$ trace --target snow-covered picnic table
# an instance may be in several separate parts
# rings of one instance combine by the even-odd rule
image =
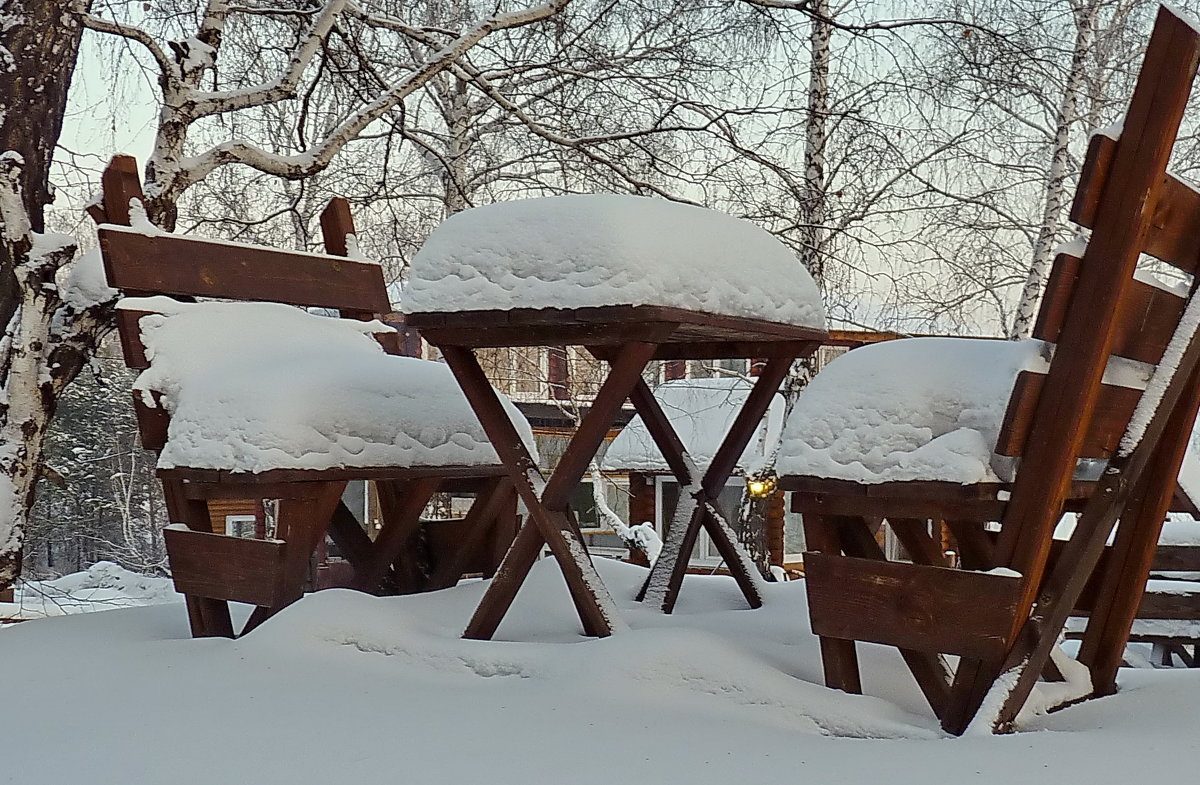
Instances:
[[[466,632],[469,637],[491,637],[545,540],[562,567],[587,633],[605,636],[620,624],[613,602],[590,561],[567,508],[568,499],[626,399],[632,400],[668,465],[691,499],[641,593],[671,610],[697,533],[706,527],[752,607],[761,603],[754,571],[724,521],[716,519],[709,504],[724,485],[795,358],[812,353],[826,336],[824,310],[818,288],[791,251],[755,224],[704,208],[656,199],[615,195],[574,195],[503,203],[465,211],[443,222],[414,259],[403,303],[408,322],[442,350],[532,515],[505,562],[514,565],[494,581]],[[478,348],[581,345],[610,365],[610,371],[553,475],[544,478],[503,415],[473,352]],[[641,376],[650,360],[766,358],[767,364],[705,472],[700,472]]]

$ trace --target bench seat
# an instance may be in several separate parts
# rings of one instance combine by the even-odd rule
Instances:
[[[147,406],[163,405],[171,418],[158,463],[159,469],[212,469],[259,474],[267,471],[386,467],[394,469],[499,465],[499,460],[448,368],[441,363],[386,354],[371,335],[393,329],[380,323],[318,316],[292,306],[257,302],[182,303],[167,297],[127,298],[118,306],[123,310],[149,312],[140,319],[141,336],[151,364],[136,381],[135,390]],[[506,409],[531,452],[535,448],[527,420],[505,399]]]

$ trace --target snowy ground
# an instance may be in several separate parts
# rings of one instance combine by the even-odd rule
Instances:
[[[600,569],[627,613],[632,631],[602,641],[581,638],[554,563],[540,562],[495,642],[462,641],[457,637],[484,587],[478,582],[435,594],[381,599],[345,591],[328,591],[307,598],[241,641],[188,639],[182,606],[169,604],[26,622],[0,633],[6,704],[18,710],[0,734],[0,782],[187,783],[322,783],[387,781],[435,783],[692,783],[757,781],[930,783],[1138,782],[1194,775],[1197,749],[1194,721],[1200,698],[1200,670],[1123,671],[1121,694],[1036,720],[1023,733],[1005,737],[942,738],[895,654],[865,646],[863,668],[869,697],[852,697],[822,689],[816,643],[807,630],[803,582],[769,585],[765,608],[748,611],[729,577],[688,577],[676,614],[667,618],[630,601],[643,569],[602,559]]]
[[[69,574],[54,580],[24,582],[15,589],[14,603],[0,603],[0,620],[26,620],[144,605],[182,602],[181,596],[175,593],[171,579],[145,576],[125,569],[111,562],[102,561],[81,572]]]

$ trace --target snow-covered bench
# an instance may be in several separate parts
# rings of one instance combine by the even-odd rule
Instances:
[[[334,200],[321,218],[329,254],[300,253],[164,233],[138,215],[140,188],[133,159],[118,157],[107,170],[100,239],[108,281],[128,295],[119,305],[120,336],[127,364],[143,371],[135,384],[134,401],[144,447],[156,451],[171,522],[165,536],[176,586],[187,598],[195,635],[232,635],[226,600],[256,604],[247,630],[301,595],[312,552],[328,532],[354,567],[354,586],[367,591],[416,590],[453,584],[474,563],[494,571],[502,545],[515,534],[515,499],[496,454],[449,371],[440,363],[399,356],[396,332],[373,317],[391,310],[380,266],[344,255],[353,247],[353,228],[345,200]],[[454,547],[419,553],[420,514],[433,494],[446,488],[478,494]],[[279,500],[274,539],[242,539],[213,533],[206,502],[218,499]],[[340,499],[348,480],[374,480],[378,486],[382,528],[371,540]],[[532,433],[525,419],[505,400],[506,413],[532,451]],[[305,307],[337,310],[344,319],[310,313]]]
[[[1165,170],[1200,57],[1200,31],[1165,7],[1160,11],[1120,139],[1096,135],[1090,145],[1070,217],[1092,231],[1085,246],[1064,249],[1055,260],[1031,342],[907,339],[855,350],[833,362],[803,393],[785,428],[780,485],[793,491],[793,509],[805,515],[807,588],[813,630],[820,636],[827,683],[853,692],[861,689],[854,641],[886,643],[898,647],[946,730],[960,734],[986,704],[986,724],[999,729],[1012,723],[1043,672],[1060,678],[1071,666],[1056,655],[1057,638],[1090,579],[1096,580],[1096,604],[1079,655],[1092,680],[1058,692],[1079,698],[1111,691],[1193,426],[1200,387],[1200,341],[1192,341],[1200,311],[1191,285],[1176,290],[1135,272],[1143,252],[1193,279],[1200,264],[1195,228],[1200,222],[1200,192]],[[871,536],[868,521],[887,517],[917,563],[888,562]],[[965,569],[950,569],[926,524],[930,519],[947,521],[959,541]],[[1083,505],[1083,520],[1057,560],[1052,560],[1054,526],[1073,504]],[[1109,532],[1120,518],[1109,559],[1094,578]],[[960,657],[952,675],[941,654]],[[1003,523],[995,541],[986,530],[990,523]]]

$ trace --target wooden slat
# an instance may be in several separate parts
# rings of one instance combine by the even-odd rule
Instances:
[[[1143,281],[1133,280],[1129,285],[1112,351],[1114,355],[1152,364],[1159,362],[1186,307],[1186,298]],[[1070,295],[1079,271],[1079,258],[1061,254],[1055,263],[1033,333],[1033,337],[1050,342],[1057,342],[1070,302]]]
[[[1071,297],[1079,272],[1081,261],[1079,257],[1068,254],[1058,254],[1055,259],[1039,309],[1032,336],[1041,340],[1052,342],[1057,341],[1071,301]]]
[[[1120,327],[1113,346],[1113,354],[1142,362],[1158,364],[1173,335],[1186,307],[1186,298],[1145,282],[1134,280],[1131,284],[1123,307]],[[1196,242],[1200,247],[1200,233]]]
[[[1157,572],[1178,571],[1191,571],[1200,572],[1200,546],[1164,545],[1159,545],[1152,563],[1152,570]]]
[[[1143,251],[1188,272],[1195,272],[1200,265],[1200,244],[1195,239],[1200,236],[1200,193],[1174,175],[1166,174],[1160,184]],[[1091,141],[1070,218],[1083,227],[1094,228],[1101,197],[1119,142],[1103,135],[1094,135]]]
[[[172,235],[148,235],[109,224],[98,229],[109,283],[122,290],[276,302],[298,305],[385,313],[391,310],[381,268],[374,264],[356,262],[338,257],[282,251],[256,246],[233,244]]]
[[[1109,172],[1118,144],[1117,140],[1103,134],[1095,134],[1091,137],[1070,213],[1070,219],[1079,225],[1091,228],[1094,224]]]
[[[135,199],[140,200],[144,199],[135,157],[124,155],[115,155],[102,175],[103,207],[102,213],[110,224],[130,225],[130,200]]]
[[[840,516],[845,515],[871,518],[893,516],[911,518],[951,519],[996,521],[1000,519],[1006,507],[1006,502],[997,500],[946,499],[935,496],[927,498],[880,498],[860,495],[825,494],[810,492],[792,494],[792,511],[796,513]]]
[[[164,535],[175,587],[181,593],[206,598],[235,601],[264,606],[274,606],[280,600],[279,581],[284,565],[284,543],[279,541],[238,538],[204,532],[167,528]]]
[[[1100,392],[1091,421],[1084,433],[1078,457],[1109,458],[1116,449],[1142,393],[1138,390],[1112,385],[1100,385]],[[1047,377],[1043,374],[1025,371],[1019,374],[1012,393],[997,441],[996,453],[1008,456],[1022,456],[1027,442],[1032,429],[1035,415]],[[1065,419],[1073,418],[1076,413],[1062,410],[1058,415]]]
[[[1144,252],[1193,274],[1200,265],[1200,242],[1196,242],[1200,234],[1200,193],[1174,176],[1167,174],[1160,189],[1152,217]]]
[[[714,351],[713,346],[721,344],[768,344],[783,341],[807,342],[822,341],[827,335],[823,330],[750,318],[721,315],[660,306],[608,306],[576,309],[525,309],[420,313],[406,314],[406,323],[435,345],[465,345],[474,347],[540,345],[579,345],[602,346],[637,340],[660,343],[686,343],[706,346],[705,352]],[[644,332],[658,325],[659,332]]]
[[[922,652],[957,654],[970,657],[993,657],[1004,652],[1020,592],[1018,578],[944,568],[805,553],[805,566],[810,615],[814,634],[827,637],[883,643]]]
[[[151,396],[157,405],[153,407],[147,405],[143,400],[141,392],[134,390],[131,396],[136,419],[138,424],[141,444],[144,449],[158,452],[165,446],[167,440],[170,417],[162,403],[160,394],[151,392]]]
[[[140,319],[150,313],[145,311],[116,309],[116,318],[119,337],[126,366],[133,369],[143,370],[151,366],[146,356],[145,347],[141,340],[140,327]]]

